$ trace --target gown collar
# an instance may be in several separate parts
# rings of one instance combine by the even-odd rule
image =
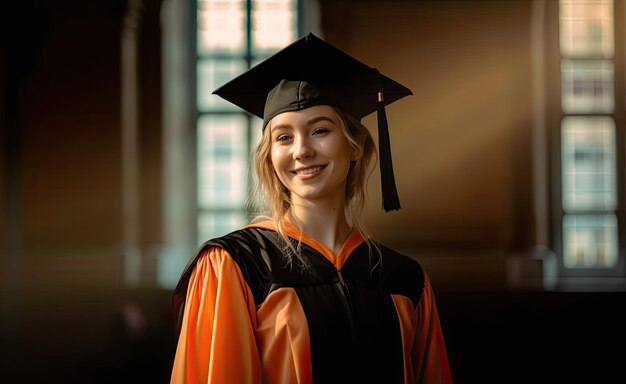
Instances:
[[[366,242],[360,231],[353,229],[339,251],[336,255],[330,249],[320,242],[312,237],[301,231],[296,227],[286,221],[284,224],[284,228],[286,235],[309,246],[321,254],[336,266],[338,269],[341,268],[351,254],[361,243]],[[246,228],[251,227],[262,228],[274,231],[276,231],[276,228],[273,222],[268,220],[248,225]]]

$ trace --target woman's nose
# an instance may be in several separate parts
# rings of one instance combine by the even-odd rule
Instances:
[[[314,150],[311,145],[310,140],[306,137],[298,137],[295,141],[293,153],[293,156],[295,160],[312,157],[314,153]]]

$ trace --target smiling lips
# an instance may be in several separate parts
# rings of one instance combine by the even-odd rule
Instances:
[[[294,173],[301,176],[306,176],[315,174],[319,172],[324,169],[327,165],[318,165],[314,166],[308,167],[296,169],[296,170],[292,172]]]

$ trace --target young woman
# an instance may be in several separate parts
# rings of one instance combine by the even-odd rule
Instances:
[[[264,119],[264,133],[255,153],[255,165],[259,183],[258,193],[267,212],[267,220],[256,222],[222,237],[208,241],[199,248],[183,275],[175,293],[175,312],[178,342],[171,379],[175,383],[451,383],[451,375],[442,331],[429,278],[418,262],[369,238],[360,217],[365,198],[365,185],[375,153],[374,141],[359,119],[373,108],[351,103],[360,97],[354,86],[360,80],[393,89],[394,82],[312,35],[308,35],[216,92]],[[295,65],[300,62],[329,62],[335,74],[319,64],[305,68]],[[252,105],[250,88],[260,93],[262,108]],[[289,73],[291,68],[299,68],[297,73]]]

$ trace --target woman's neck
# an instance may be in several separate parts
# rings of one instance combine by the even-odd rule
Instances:
[[[323,244],[335,254],[338,253],[346,239],[350,236],[351,230],[346,218],[343,202],[339,203],[317,203],[305,202],[301,203],[294,201],[286,215],[286,219],[295,226],[300,228],[302,232]]]

